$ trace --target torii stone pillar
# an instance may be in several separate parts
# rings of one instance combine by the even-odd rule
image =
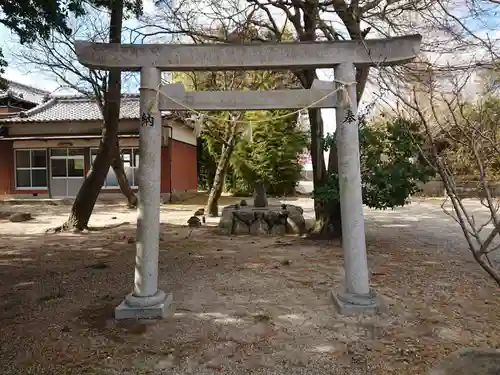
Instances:
[[[115,311],[115,318],[160,318],[165,316],[173,297],[158,289],[160,174],[161,110],[180,110],[179,106],[170,99],[158,98],[156,90],[160,87],[160,71],[201,71],[297,69],[335,68],[335,79],[345,82],[354,82],[354,64],[373,66],[402,64],[415,58],[419,52],[421,35],[412,35],[388,39],[370,39],[362,43],[355,41],[304,43],[223,44],[201,45],[152,44],[132,45],[91,43],[79,41],[75,42],[75,49],[80,62],[87,67],[104,70],[118,68],[124,71],[141,71],[141,107],[139,200],[137,234],[137,247],[134,290]],[[337,115],[340,191],[341,196],[343,244],[345,260],[346,282],[340,290],[332,294],[340,313],[377,311],[381,308],[375,294],[369,287],[361,188],[358,130],[355,86],[348,87],[351,107],[346,107],[343,100],[336,104],[335,98],[328,98],[316,104],[316,108],[338,106]],[[170,85],[163,88],[169,96],[193,109],[203,110],[268,109],[272,106],[279,108],[296,108],[318,98],[325,89],[325,83],[316,82],[310,90],[297,90],[294,94],[287,92],[220,93],[184,93],[182,87]]]
[[[336,109],[336,139],[338,162],[340,201],[342,217],[342,245],[344,254],[345,284],[337,291],[332,292],[333,300],[341,313],[348,314],[358,312],[379,312],[383,307],[381,302],[373,290],[370,290],[366,249],[360,166],[359,136],[358,131],[356,85],[352,84],[344,91],[339,91],[338,95],[340,104]],[[334,78],[342,82],[355,82],[355,68],[353,64],[347,63],[341,63],[334,68]]]
[[[171,293],[167,294],[158,288],[158,267],[161,193],[160,192],[162,123],[160,110],[157,102],[158,94],[158,89],[161,83],[161,71],[154,67],[146,67],[141,69],[140,84],[140,109],[141,117],[139,133],[139,191],[137,229],[135,279],[133,292],[115,309],[115,319],[138,318],[151,318],[166,317],[173,298]]]

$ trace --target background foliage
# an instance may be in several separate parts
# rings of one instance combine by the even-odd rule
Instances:
[[[258,180],[264,182],[268,193],[272,195],[285,195],[293,193],[300,178],[302,167],[298,161],[300,155],[308,144],[308,134],[297,127],[297,116],[290,116],[273,121],[256,123],[252,125],[252,142],[240,137],[236,144],[231,160],[225,183],[226,191],[243,196],[251,195],[253,190],[253,182]],[[219,138],[205,132],[199,139],[198,147],[199,187],[206,190],[212,184],[215,173],[216,164],[222,145]],[[288,112],[275,110],[273,111],[249,111],[245,113],[245,120],[252,121],[275,118]]]
[[[384,209],[402,206],[408,203],[408,198],[420,190],[418,186],[419,182],[426,182],[435,175],[433,169],[419,157],[419,147],[425,148],[425,139],[419,132],[419,123],[402,118],[395,118],[370,124],[362,120],[359,127],[360,155],[361,166],[363,202],[371,208]],[[329,205],[340,201],[338,173],[330,173],[327,184],[315,189],[314,194],[316,198]],[[325,149],[330,148],[335,140],[335,136],[330,135],[325,138]]]
[[[236,183],[230,187],[234,193],[245,195],[251,194],[253,190],[252,181],[260,181],[264,182],[267,192],[272,195],[282,196],[294,193],[297,183],[300,179],[302,167],[299,163],[299,157],[308,143],[308,134],[297,128],[297,115],[293,115],[273,121],[259,123],[253,126],[253,141],[249,142],[243,139],[237,144],[231,160],[231,164],[233,171],[233,179]],[[264,117],[275,118],[286,114],[287,111],[271,111],[247,112],[247,120],[259,120]]]
[[[500,180],[500,161],[498,155],[500,136],[500,97],[489,95],[474,103],[467,103],[460,107],[459,113],[455,114],[453,122],[449,129],[444,130],[438,140],[442,146],[441,154],[447,162],[447,166],[453,175],[460,176],[469,180],[480,180],[480,173],[474,151],[480,155],[486,175],[491,179]]]

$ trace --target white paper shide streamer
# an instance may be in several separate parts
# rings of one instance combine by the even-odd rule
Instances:
[[[251,122],[248,122],[247,126],[242,135],[243,139],[247,141],[248,143],[252,143],[253,139],[252,124]]]
[[[341,103],[340,103],[342,107],[350,107],[351,103],[351,101],[348,89],[349,84],[344,83],[340,83],[340,84],[337,89],[338,90],[340,90],[341,94]]]
[[[200,136],[203,129],[204,123],[204,119],[202,115],[198,115],[194,120],[194,126],[193,133],[197,139]]]

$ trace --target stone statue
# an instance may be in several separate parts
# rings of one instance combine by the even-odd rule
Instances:
[[[268,202],[266,194],[264,182],[258,181],[254,183],[254,191],[253,195],[254,201],[254,207],[266,207],[268,206]]]

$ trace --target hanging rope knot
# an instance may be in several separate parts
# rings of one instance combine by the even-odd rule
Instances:
[[[161,84],[155,88],[141,87],[138,89],[147,89],[155,91],[155,97],[148,103],[147,108],[148,113],[152,114],[156,114],[160,112],[159,106],[159,102],[161,91],[160,92]]]
[[[158,86],[155,91],[155,97],[154,101],[150,104],[150,108],[149,109],[151,113],[155,114],[159,112],[160,111],[159,108],[160,92],[161,84]]]

